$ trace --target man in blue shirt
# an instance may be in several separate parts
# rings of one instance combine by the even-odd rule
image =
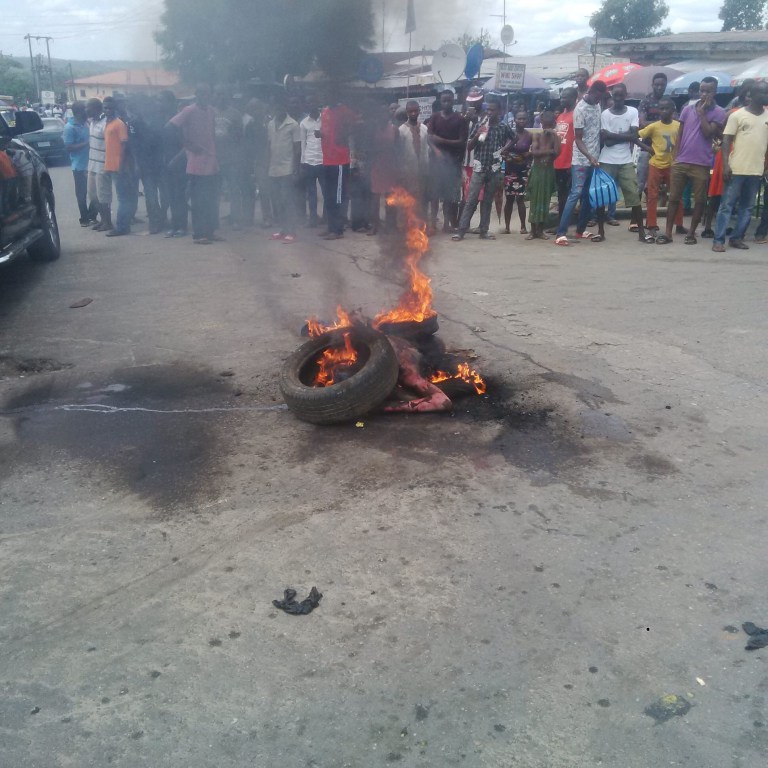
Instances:
[[[71,107],[73,115],[65,126],[63,134],[63,140],[70,157],[70,162],[74,180],[76,197],[80,213],[80,225],[85,228],[95,220],[95,214],[90,213],[87,204],[87,185],[89,150],[89,128],[87,122],[85,106],[82,102],[75,102]]]

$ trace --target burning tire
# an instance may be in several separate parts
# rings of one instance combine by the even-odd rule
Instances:
[[[398,336],[408,339],[416,339],[420,337],[425,337],[433,335],[438,331],[439,327],[437,314],[433,314],[421,321],[382,322],[377,328],[385,334]]]
[[[355,328],[342,331],[331,331],[310,339],[286,360],[280,377],[279,386],[286,403],[299,419],[315,424],[332,424],[356,419],[379,406],[393,390],[398,379],[399,365],[395,351],[385,335],[372,330]],[[359,354],[359,363],[346,379],[326,386],[312,385],[317,373],[317,362],[326,350],[338,348],[344,335],[348,335],[348,340]]]

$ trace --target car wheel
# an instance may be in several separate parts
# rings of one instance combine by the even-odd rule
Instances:
[[[60,240],[58,226],[55,211],[54,195],[51,189],[44,187],[41,190],[40,206],[38,211],[39,227],[43,232],[42,237],[28,247],[27,251],[32,260],[38,262],[48,262],[57,260],[60,255]]]
[[[371,330],[349,329],[343,331],[332,331],[310,339],[286,360],[280,377],[279,386],[287,405],[299,419],[316,424],[333,424],[357,419],[378,407],[395,388],[399,371],[399,364],[395,351],[385,335]],[[310,383],[318,356],[326,349],[338,346],[343,333],[351,333],[351,341],[363,361],[362,367],[345,380],[325,387],[314,387]]]

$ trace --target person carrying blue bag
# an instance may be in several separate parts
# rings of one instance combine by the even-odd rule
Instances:
[[[569,222],[578,204],[579,212],[576,229],[576,239],[599,238],[598,242],[604,240],[604,216],[598,219],[599,235],[594,235],[586,229],[591,208],[589,200],[589,187],[593,172],[599,165],[601,118],[601,103],[608,89],[603,81],[598,80],[593,82],[582,99],[576,106],[573,113],[574,141],[571,174],[571,188],[565,203],[556,234],[555,244],[559,246],[569,246],[570,242],[567,234]]]
[[[639,117],[637,109],[626,105],[627,88],[622,82],[612,88],[613,105],[601,113],[601,137],[603,145],[600,154],[600,170],[612,178],[621,190],[626,207],[631,208],[631,226],[636,225],[640,241],[649,244],[655,244],[655,236],[646,233],[643,224],[643,214],[636,173],[632,157],[632,147],[636,145],[644,151],[648,149],[639,141]],[[592,239],[597,242],[604,240],[604,231]],[[608,206],[612,200],[608,200],[597,208]],[[604,218],[599,210],[598,219]]]

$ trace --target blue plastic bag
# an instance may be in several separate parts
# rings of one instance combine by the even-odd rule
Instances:
[[[618,201],[618,188],[613,178],[601,168],[595,168],[592,174],[589,187],[589,197],[590,203],[594,209],[608,206]]]

